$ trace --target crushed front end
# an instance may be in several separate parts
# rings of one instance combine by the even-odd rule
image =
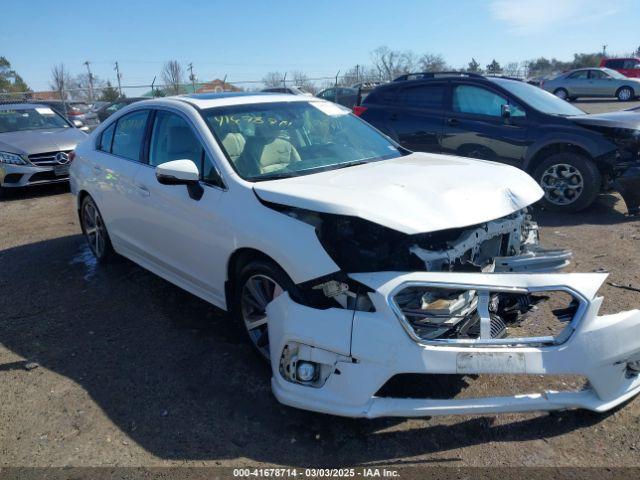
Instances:
[[[600,412],[610,409],[640,392],[640,314],[637,310],[598,317],[602,298],[595,296],[607,274],[570,274],[556,273],[569,263],[570,253],[565,250],[543,250],[538,244],[537,227],[523,210],[497,220],[460,229],[406,236],[359,219],[297,211],[292,214],[315,226],[323,246],[343,271],[299,286],[307,295],[305,301],[294,301],[285,293],[268,305],[270,351],[273,375],[272,386],[275,396],[286,405],[332,414],[357,417],[414,416],[507,412],[583,408]],[[396,377],[411,374],[430,382],[436,376],[514,375],[584,377],[582,388],[516,392],[511,395],[493,395],[464,398],[390,395],[387,387]]]

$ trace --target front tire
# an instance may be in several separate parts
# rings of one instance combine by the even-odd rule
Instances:
[[[534,178],[544,190],[544,196],[541,202],[543,207],[547,210],[566,213],[578,212],[591,205],[599,193],[602,181],[602,177],[595,164],[589,159],[583,155],[570,152],[564,152],[551,155],[540,163],[534,171]]]
[[[569,101],[569,94],[567,90],[563,88],[558,88],[553,92],[555,96],[563,100]]]
[[[98,262],[106,262],[113,256],[114,252],[106,227],[95,201],[88,195],[82,200],[80,211],[80,220],[82,231],[87,241],[88,245]]]
[[[241,269],[238,277],[234,283],[232,309],[234,316],[243,328],[250,343],[265,360],[270,361],[268,326],[269,319],[266,310],[267,304],[285,292],[292,293],[297,292],[296,286],[287,274],[274,262],[267,260],[255,260],[250,262]]]
[[[617,91],[616,96],[619,101],[629,101],[633,99],[634,95],[634,94],[633,90],[629,87],[622,87]]]

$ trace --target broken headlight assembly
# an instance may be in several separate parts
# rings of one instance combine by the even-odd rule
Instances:
[[[563,343],[571,334],[584,309],[584,303],[577,294],[567,289],[543,291],[531,291],[527,289],[508,289],[471,287],[467,289],[462,286],[446,285],[416,285],[404,285],[391,295],[391,306],[409,335],[419,343],[435,343],[507,345],[526,344],[546,345]]]

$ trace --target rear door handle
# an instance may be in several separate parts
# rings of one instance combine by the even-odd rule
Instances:
[[[447,120],[447,124],[451,126],[455,126],[459,124],[460,123],[458,119],[456,118],[448,118]]]

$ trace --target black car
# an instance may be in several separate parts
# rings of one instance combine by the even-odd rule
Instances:
[[[143,100],[148,100],[148,97],[131,97],[127,98],[122,98],[103,106],[96,111],[96,113],[100,121],[102,122],[112,114],[130,104]]]
[[[358,89],[345,87],[332,87],[323,90],[316,95],[317,97],[351,108],[357,104],[358,98]]]
[[[640,204],[640,112],[624,111],[591,115],[541,89],[516,79],[447,72],[411,74],[379,87],[369,94],[360,106],[354,107],[354,112],[409,150],[459,155],[511,164],[527,171],[538,181],[544,191],[543,206],[551,210],[571,212],[580,210],[591,204],[602,189],[613,187],[620,191],[631,213],[638,213]]]

